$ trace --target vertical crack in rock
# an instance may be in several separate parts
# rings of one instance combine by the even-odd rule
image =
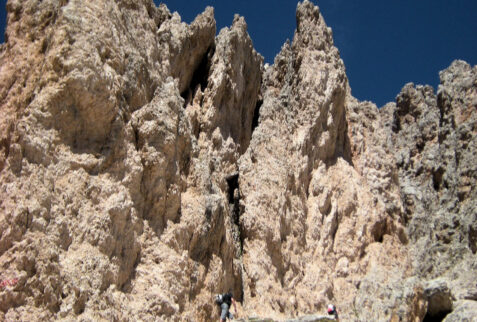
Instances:
[[[434,190],[439,191],[441,188],[443,184],[443,181],[444,169],[440,167],[437,170],[433,171],[432,172],[432,179]]]
[[[191,103],[194,97],[197,90],[200,89],[203,93],[208,86],[209,74],[211,66],[211,60],[214,54],[215,50],[214,45],[211,45],[207,50],[194,72],[190,83],[187,87],[181,94],[181,96],[184,100],[184,108]]]
[[[253,114],[252,123],[252,127],[251,129],[252,135],[254,131],[259,124],[260,113],[260,109],[263,103],[263,99],[262,98],[258,98],[257,101]]]
[[[231,211],[230,215],[232,219],[233,227],[234,240],[236,244],[238,251],[236,255],[237,257],[241,257],[243,250],[243,242],[240,225],[240,201],[239,178],[239,173],[233,174],[227,177],[226,179],[228,187],[228,196],[229,208]]]
[[[216,39],[214,55],[212,59],[209,77],[209,84],[203,98],[203,104],[200,115],[203,120],[201,124],[201,131],[210,136],[218,129],[224,142],[230,138],[238,150],[239,155],[243,154],[249,145],[251,134],[253,115],[259,95],[262,75],[262,66],[263,58],[254,49],[250,38],[247,32],[247,26],[243,18],[236,15],[231,27],[222,29]]]
[[[475,254],[477,253],[477,228],[471,226],[469,229],[469,247],[474,255]],[[477,218],[475,218],[477,215],[474,215],[474,223],[476,223],[477,222],[476,220]]]
[[[131,293],[132,289],[132,283],[136,277],[137,273],[137,268],[141,260],[141,250],[139,250],[130,273],[127,279],[121,286],[121,291],[125,293]]]
[[[240,290],[235,292],[235,296],[241,303],[244,298],[243,273],[243,263],[242,259],[243,253],[243,245],[244,237],[242,233],[240,218],[241,213],[240,204],[239,172],[226,177],[228,191],[228,199],[230,214],[232,225],[232,233],[235,252],[234,256],[237,261],[238,269],[239,271],[236,277],[237,279],[234,283],[234,290]]]
[[[229,204],[235,205],[235,200],[238,199],[238,190],[239,186],[238,184],[239,174],[237,173],[238,174],[233,174],[227,177],[226,179],[228,186],[228,198]],[[234,218],[234,222],[237,223],[238,222],[238,218],[235,220]]]
[[[11,124],[4,134],[5,137],[0,139],[0,171],[2,171],[4,167],[5,163],[9,156],[10,152],[11,138],[11,134],[13,130],[13,123],[11,123]]]

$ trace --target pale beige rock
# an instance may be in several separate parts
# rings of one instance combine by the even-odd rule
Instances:
[[[207,8],[189,26],[163,5],[156,7],[152,1],[9,0],[6,40],[0,51],[0,280],[17,279],[14,285],[0,288],[0,320],[77,320],[208,321],[217,319],[219,312],[212,295],[231,289],[238,303],[239,316],[295,321],[327,320],[326,305],[334,302],[343,321],[417,321],[449,312],[447,320],[466,319],[475,312],[475,208],[475,141],[476,69],[459,60],[441,74],[442,85],[436,96],[429,87],[406,85],[396,101],[379,110],[371,103],[352,98],[343,63],[319,9],[307,0],[297,5],[297,29],[293,41],[284,45],[272,66],[263,66],[263,58],[254,50],[244,19],[238,16],[217,35],[212,8]]]
[[[253,134],[250,148],[240,161],[240,182],[241,202],[244,212],[241,217],[244,236],[244,299],[246,311],[253,315],[280,318],[323,310],[329,302],[337,302],[342,319],[355,319],[354,304],[361,278],[376,265],[382,269],[396,266],[404,274],[407,260],[398,233],[398,218],[388,217],[384,201],[373,195],[373,189],[381,184],[363,172],[371,168],[367,164],[353,164],[346,123],[347,82],[343,64],[332,42],[331,31],[325,24],[317,8],[307,1],[297,7],[298,28],[292,44],[285,44],[273,65],[266,71],[263,89],[263,104],[260,110],[260,123]],[[392,158],[388,157],[389,169],[382,170],[392,198],[398,196],[397,187],[392,179]],[[357,163],[359,157],[364,158],[364,151],[359,151],[353,142]],[[380,163],[378,155],[374,162]]]
[[[477,315],[477,303],[474,299],[474,301],[463,300],[465,301],[459,301],[455,304],[455,308],[453,309],[452,313],[448,314],[443,321],[448,322],[474,322]]]

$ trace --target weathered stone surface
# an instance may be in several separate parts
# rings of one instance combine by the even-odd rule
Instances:
[[[156,8],[151,1],[100,1],[88,3],[77,1],[9,1],[7,42],[2,48],[2,82],[8,83],[2,95],[2,130],[2,149],[0,240],[2,279],[17,276],[19,281],[15,289],[1,289],[1,312],[5,319],[40,317],[44,319],[123,319],[133,315],[144,320],[189,318],[206,320],[216,309],[210,300],[212,294],[231,287],[239,293],[241,268],[232,234],[237,231],[230,216],[226,177],[235,171],[240,146],[247,146],[251,131],[251,124],[231,141],[226,133],[215,134],[218,121],[204,137],[196,137],[190,125],[194,121],[182,96],[196,81],[196,72],[206,60],[206,68],[220,68],[233,58],[244,72],[222,82],[219,93],[236,91],[236,97],[247,97],[247,101],[218,102],[231,111],[241,111],[233,122],[250,124],[258,95],[262,59],[253,49],[242,18],[216,40],[225,49],[211,51],[216,46],[213,10],[209,8],[189,26],[164,6]],[[225,73],[210,78],[211,89],[204,88],[206,96]],[[254,75],[256,82],[244,87],[245,78]],[[221,107],[199,103],[204,111]],[[200,118],[200,130],[212,115]],[[18,76],[30,80],[15,84]],[[21,66],[37,66],[30,72]],[[30,92],[34,93],[31,99],[23,98]],[[219,125],[231,127],[229,121]]]
[[[315,315],[309,315],[305,316],[299,317],[295,319],[287,319],[283,321],[285,322],[308,322],[329,321],[336,321],[335,317],[331,316]]]
[[[343,64],[332,41],[331,31],[325,24],[317,7],[306,1],[297,7],[297,31],[292,44],[285,44],[273,65],[265,71],[263,91],[263,104],[260,109],[259,125],[254,131],[249,149],[240,159],[240,203],[244,210],[241,216],[244,242],[244,309],[254,315],[278,318],[323,310],[329,302],[337,303],[342,319],[355,319],[353,307],[362,277],[374,269],[388,269],[397,266],[403,275],[408,268],[402,240],[398,237],[406,234],[399,228],[399,215],[394,218],[390,215],[395,211],[390,200],[390,211],[386,211],[386,200],[375,192],[381,184],[378,180],[387,180],[389,194],[398,197],[396,182],[392,180],[393,170],[392,156],[387,158],[389,166],[372,178],[367,164],[353,165],[366,157],[366,152],[360,150],[358,141],[349,142],[346,113],[348,86]],[[374,158],[378,169],[381,160],[377,154]],[[368,306],[377,305],[377,301],[369,301]],[[381,317],[376,309],[375,320]],[[375,126],[380,127],[377,119]]]
[[[395,101],[380,109],[370,102],[358,102],[351,94],[343,63],[319,9],[308,0],[297,5],[297,30],[292,43],[286,42],[272,66],[263,66],[263,58],[254,50],[244,19],[238,16],[217,35],[212,8],[207,8],[189,26],[163,5],[156,7],[152,1],[9,0],[6,40],[0,51],[0,281],[15,280],[0,287],[0,320],[79,320],[208,321],[218,318],[218,308],[213,302],[213,294],[231,290],[238,302],[238,317],[257,316],[257,320],[320,321],[328,303],[335,303],[343,321],[421,321],[425,318],[444,318],[448,321],[473,319],[477,297],[475,252],[477,248],[476,164],[473,157],[477,148],[477,69],[459,60],[442,73],[437,96],[429,86],[406,85]]]
[[[396,105],[389,108],[393,111],[392,122],[387,124],[391,129],[392,145],[399,173],[399,183],[405,211],[404,217],[411,242],[410,249],[416,275],[424,281],[439,278],[446,282],[454,299],[464,299],[476,293],[475,275],[477,275],[475,257],[475,226],[477,222],[476,184],[477,166],[473,157],[477,147],[477,67],[472,67],[461,61],[455,61],[448,69],[440,73],[441,83],[436,96],[431,87],[407,84],[398,96]]]
[[[281,320],[278,321],[285,322],[303,322],[332,321],[336,321],[336,320],[333,316],[315,315],[308,315],[306,316],[302,316],[295,319],[291,319]],[[248,318],[244,319],[238,319],[234,321],[241,322],[273,322],[277,321],[272,319],[266,318]]]
[[[463,300],[465,301],[457,301],[453,310],[450,314],[446,315],[443,321],[448,322],[470,322],[475,321],[477,314],[477,303],[474,299],[474,301]]]

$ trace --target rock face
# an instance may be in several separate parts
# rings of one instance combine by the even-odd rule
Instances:
[[[477,68],[457,60],[444,72],[436,95],[430,87],[406,85],[395,101],[380,109],[370,102],[360,102],[351,95],[343,63],[319,9],[307,0],[297,5],[297,28],[293,41],[285,43],[272,66],[263,66],[263,58],[254,50],[244,19],[236,15],[230,28],[224,28],[217,36],[213,8],[208,8],[188,26],[163,5],[156,7],[152,1],[9,0],[6,39],[0,53],[0,320],[127,320],[210,321],[219,315],[212,295],[231,290],[239,303],[239,315],[273,319],[303,320],[319,317],[330,301],[336,304],[342,321],[421,321],[425,319],[465,320],[476,316],[477,236],[476,164],[472,158],[477,150]]]
[[[441,84],[436,95],[430,87],[407,84],[398,96],[395,106],[388,106],[389,112],[393,116],[387,126],[391,129],[390,136],[399,173],[401,195],[403,200],[404,216],[411,244],[413,266],[420,280],[437,280],[444,285],[439,286],[429,300],[429,316],[436,316],[451,312],[453,307],[461,301],[469,299],[476,300],[477,286],[475,279],[477,275],[476,254],[477,197],[476,193],[477,165],[474,156],[477,146],[477,67],[473,68],[463,61],[455,61],[448,69],[440,73]],[[445,305],[440,298],[448,298]],[[437,302],[435,309],[434,297]]]

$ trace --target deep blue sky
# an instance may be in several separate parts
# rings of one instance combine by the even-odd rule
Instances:
[[[454,59],[462,59],[473,65],[477,65],[477,0],[313,0],[319,6],[327,24],[332,27],[335,44],[339,49],[345,64],[353,95],[361,100],[370,100],[381,106],[393,100],[405,83],[428,84],[436,88],[438,83],[438,71],[447,68]],[[178,11],[184,21],[189,23],[209,5],[214,7],[218,30],[231,24],[235,12],[245,17],[252,40],[257,51],[265,57],[266,62],[272,63],[274,58],[287,38],[291,40],[296,26],[295,13],[297,0],[163,0],[171,11]],[[4,30],[5,16],[4,1],[0,12],[1,30]],[[0,41],[4,41],[2,31]],[[162,1],[154,0],[158,4]]]

